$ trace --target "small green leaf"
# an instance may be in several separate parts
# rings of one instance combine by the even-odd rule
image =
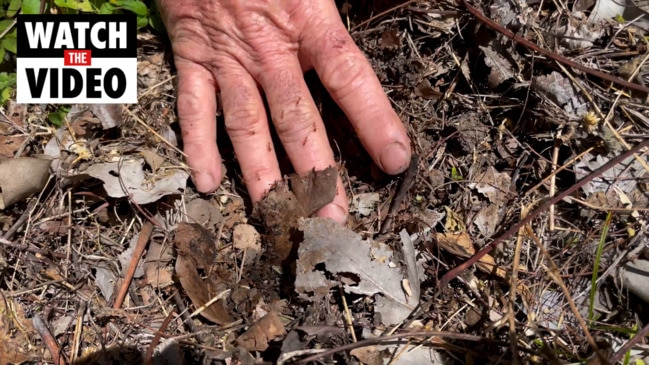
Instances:
[[[92,12],[95,10],[89,0],[54,0],[55,5],[62,8],[70,9],[85,12]]]
[[[11,26],[14,22],[14,21],[10,19],[8,19],[0,21],[0,33],[4,32],[7,27]]]
[[[4,59],[6,52],[4,48],[0,46],[0,65],[3,61],[4,63]]]
[[[131,11],[140,17],[145,17],[148,13],[148,9],[146,5],[142,1],[136,0],[112,0],[111,2],[115,5],[125,10]]]
[[[17,29],[14,29],[8,33],[1,39],[0,40],[0,48],[2,48],[6,50],[15,54],[17,53]]]
[[[48,113],[48,119],[50,123],[57,127],[61,127],[63,124],[68,113],[67,111],[58,110],[58,111]]]
[[[463,178],[461,174],[456,167],[452,167],[451,174],[451,179],[455,181],[459,181],[463,180]]]
[[[109,3],[105,3],[100,6],[98,14],[113,14],[115,10],[115,6]]]
[[[158,9],[155,1],[154,0],[151,4],[150,8],[149,25],[155,30],[160,33],[164,34],[165,32],[164,24],[163,23]]]
[[[4,88],[0,93],[0,104],[3,105],[11,98],[14,90],[13,88]]]
[[[22,9],[23,14],[39,14],[40,10],[41,1],[39,0],[23,0]]]
[[[145,16],[138,16],[137,19],[137,28],[139,29],[147,26],[148,24],[148,18]]]
[[[11,0],[7,9],[6,13],[6,17],[8,18],[12,18],[17,14],[20,9],[22,4],[22,0]]]
[[[2,72],[0,75],[0,105],[4,105],[12,96],[15,88],[16,82],[16,73],[10,73]]]
[[[0,75],[0,89],[2,89],[15,86],[16,80],[16,74],[14,73],[1,72]]]

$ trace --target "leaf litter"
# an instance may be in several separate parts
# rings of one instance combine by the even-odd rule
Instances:
[[[218,142],[226,173],[221,187],[213,194],[197,194],[187,178],[175,108],[174,77],[160,36],[143,31],[138,37],[139,104],[127,106],[72,106],[68,112],[51,105],[0,105],[0,156],[13,159],[50,155],[51,184],[31,191],[0,212],[0,292],[25,310],[18,318],[41,318],[53,331],[10,333],[17,349],[39,349],[31,359],[48,362],[57,345],[66,358],[81,357],[80,363],[133,363],[149,355],[173,364],[182,356],[190,363],[291,362],[311,356],[324,363],[433,363],[443,354],[472,363],[580,362],[595,359],[594,347],[614,357],[629,343],[629,362],[648,361],[633,331],[645,328],[644,270],[647,217],[645,151],[594,179],[510,237],[449,284],[440,286],[440,278],[520,221],[523,212],[541,205],[551,193],[569,188],[647,137],[646,91],[628,89],[538,54],[475,14],[462,2],[378,2],[348,5],[344,19],[353,38],[370,61],[408,131],[418,158],[411,190],[399,193],[403,178],[384,175],[375,167],[343,114],[321,86],[306,77],[340,163],[331,169],[286,177],[258,207],[249,202],[231,144],[220,136]],[[560,3],[476,3],[477,13],[530,42],[590,69],[623,78],[647,86],[643,18],[628,17],[630,6],[606,19],[598,10],[610,0]],[[311,216],[334,197],[338,175],[351,201],[348,225],[334,228]],[[155,227],[140,257],[123,255],[146,223]],[[121,278],[133,262],[143,269],[130,283]],[[310,246],[329,253],[306,266]],[[127,294],[120,309],[112,309],[114,298],[125,287]],[[613,212],[609,233],[600,239],[607,212]],[[594,275],[596,285],[591,318],[589,288]],[[598,270],[592,274],[598,245],[603,247]],[[280,166],[289,174],[287,157],[279,151]],[[400,344],[389,345],[389,334],[400,336]],[[55,114],[61,126],[49,124]],[[384,229],[388,214],[393,221]],[[598,339],[591,345],[587,334]]]

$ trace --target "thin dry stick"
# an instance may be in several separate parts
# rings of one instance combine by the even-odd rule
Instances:
[[[398,334],[382,336],[377,338],[366,339],[355,343],[348,344],[332,349],[327,350],[313,356],[299,360],[294,364],[306,364],[337,353],[355,349],[384,343],[409,337],[434,338],[435,340],[431,341],[431,345],[441,345],[445,344],[444,338],[453,340],[479,342],[484,341],[491,343],[503,344],[500,342],[478,336],[452,332],[432,331],[420,331],[416,332],[406,332]],[[406,342],[410,341],[402,341]]]
[[[85,301],[81,301],[80,306],[77,312],[77,315],[73,340],[70,359],[70,364],[75,364],[76,362],[79,351],[81,344],[81,338],[83,327],[83,319],[86,309],[87,305]]]
[[[154,351],[158,344],[164,332],[174,317],[174,313],[172,310],[167,316],[160,327],[156,332],[145,354],[143,364],[146,365],[151,365],[153,362],[153,355]]]
[[[67,228],[66,260],[65,261],[66,265],[63,265],[63,276],[68,279],[68,268],[73,265],[71,260],[72,250],[72,229],[73,225],[72,200],[72,194],[71,190],[68,190],[67,199],[68,203],[67,222],[68,227]]]
[[[153,231],[153,224],[149,221],[145,221],[140,232],[129,266],[124,276],[123,281],[113,305],[113,309],[120,309],[127,294],[131,282],[135,274],[138,263],[142,256]]]
[[[64,365],[66,362],[60,350],[60,348],[56,340],[43,320],[38,314],[35,314],[32,320],[33,327],[38,333],[46,348],[47,348],[51,355],[54,365]]]
[[[587,325],[576,306],[570,292],[561,278],[560,271],[545,248],[543,244],[528,224],[526,224],[525,227],[527,233],[534,241],[540,250],[550,266],[546,271],[548,275],[561,289],[566,299],[573,314],[577,320],[579,325],[584,333],[589,344],[594,350],[598,358],[604,360],[606,359],[602,354],[594,339],[590,333]]]
[[[353,341],[353,342],[357,342],[357,340],[353,326],[353,319],[350,311],[347,304],[346,298],[343,291],[342,287],[339,287],[339,293],[341,297],[344,309],[344,317],[346,326],[347,326]]]
[[[510,289],[508,307],[508,315],[510,334],[510,346],[515,363],[520,363],[520,360],[518,356],[518,342],[514,312],[514,304],[516,300],[518,284],[518,272],[520,264],[520,260],[524,231],[522,227],[519,230],[515,248],[512,268]],[[528,207],[522,206],[520,216],[522,220],[530,211]]]
[[[555,140],[556,141],[554,145],[552,157],[552,173],[557,169],[557,164],[559,152],[559,141],[561,141],[561,130],[559,130],[557,136]],[[549,231],[555,231],[555,222],[554,218],[555,206],[551,205],[549,208]],[[556,174],[552,174],[550,180],[549,196],[551,197],[555,195],[556,191]]]
[[[649,145],[649,139],[646,139],[631,149],[612,159],[600,168],[587,176],[572,186],[554,197],[550,198],[537,209],[528,215],[518,223],[514,225],[466,261],[460,265],[446,273],[440,280],[439,285],[444,286],[466,269],[477,262],[502,242],[510,237],[520,229],[541,214],[547,210],[549,206],[555,204],[571,194],[589,182],[600,176],[607,171]]]

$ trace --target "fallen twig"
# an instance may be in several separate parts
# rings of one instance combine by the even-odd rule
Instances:
[[[38,314],[33,315],[32,323],[34,328],[38,333],[45,346],[51,354],[54,365],[60,365],[67,364],[60,350],[60,348],[56,340],[43,320]]]
[[[153,224],[149,221],[145,221],[140,232],[129,266],[124,275],[122,284],[120,288],[117,296],[113,305],[113,309],[120,309],[128,292],[130,284],[134,276],[139,261],[143,254],[153,230]]]

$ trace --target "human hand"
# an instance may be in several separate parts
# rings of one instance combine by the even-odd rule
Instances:
[[[318,170],[336,165],[321,117],[303,78],[304,71],[314,68],[325,87],[350,120],[363,144],[377,165],[388,174],[395,174],[406,170],[410,159],[410,143],[402,123],[392,108],[370,64],[354,43],[341,21],[334,1],[266,0],[158,0],[164,21],[171,40],[178,74],[177,107],[186,155],[196,187],[202,193],[217,189],[222,177],[220,157],[216,144],[216,92],[220,91],[225,120],[225,128],[233,144],[247,188],[254,202],[260,201],[269,189],[281,176],[271,137],[261,92],[265,94],[276,131],[297,173],[304,174],[314,168]],[[336,196],[333,202],[319,211],[318,215],[345,222],[349,205],[339,176]]]

